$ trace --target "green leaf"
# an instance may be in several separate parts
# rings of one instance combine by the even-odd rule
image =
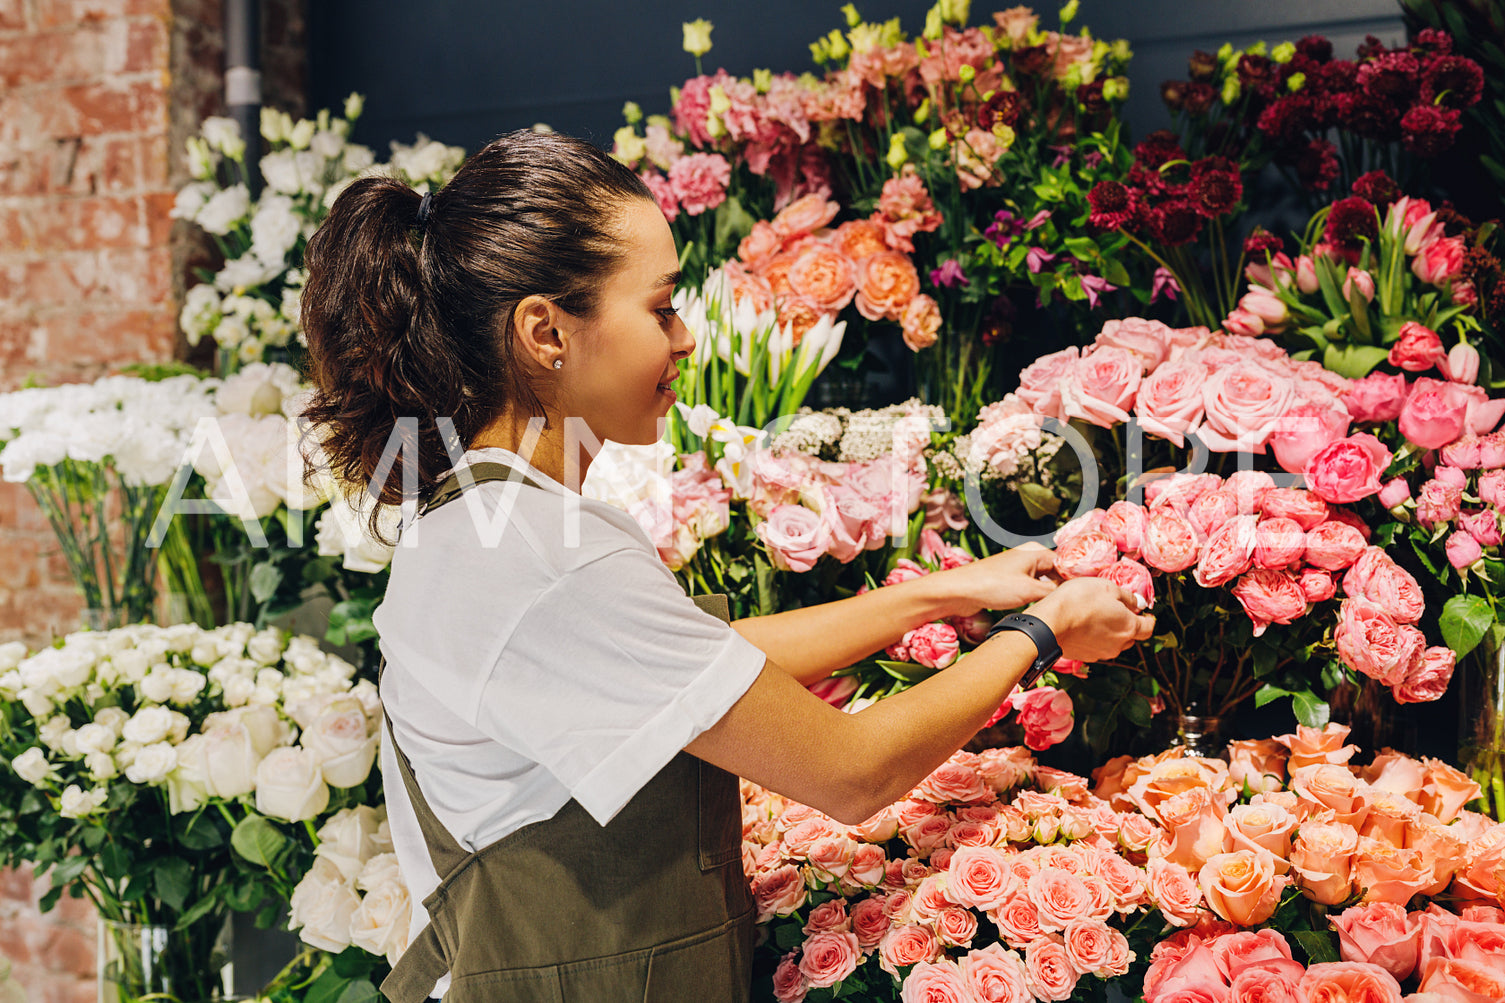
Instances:
[[[376,987],[367,978],[348,982],[344,989],[337,998],[337,1003],[372,1003],[382,998]]]
[[[231,835],[231,844],[236,853],[248,861],[269,868],[287,842],[286,838],[271,821],[258,814],[251,814],[237,824]]]
[[[1027,482],[1020,485],[1017,495],[1031,519],[1039,519],[1059,512],[1062,500],[1049,489],[1033,482]]]
[[[1277,666],[1277,653],[1275,649],[1264,645],[1255,645],[1253,649],[1254,674],[1256,678],[1261,678],[1274,672]]]
[[[257,564],[252,568],[249,579],[251,593],[256,602],[264,603],[274,595],[283,578],[283,573],[277,566],[269,561],[264,561]]]
[[[113,881],[117,881],[125,877],[130,867],[130,859],[129,855],[119,842],[109,841],[99,850],[98,857],[100,870],[104,877]]]
[[[177,833],[177,840],[184,848],[194,850],[209,850],[223,845],[223,837],[212,816],[202,812],[190,818],[184,828]]]
[[[81,854],[66,856],[52,871],[51,883],[55,887],[63,887],[78,878],[91,862],[89,857]]]
[[[1337,962],[1341,960],[1337,945],[1337,938],[1335,934],[1327,931],[1311,930],[1300,930],[1296,931],[1288,931],[1306,953],[1311,963],[1324,963]]]
[[[1298,691],[1291,694],[1293,699],[1293,710],[1299,723],[1314,728],[1322,728],[1328,723],[1330,716],[1330,708],[1328,704],[1309,691]]]
[[[1256,707],[1262,707],[1276,700],[1286,697],[1292,696],[1290,691],[1272,685],[1266,684],[1257,691],[1254,697]]]
[[[1124,700],[1122,704],[1123,716],[1138,728],[1148,728],[1151,722],[1152,712],[1150,703],[1136,692]]]
[[[188,860],[178,857],[161,857],[153,865],[153,885],[156,896],[173,911],[183,910],[192,887],[192,870]]]
[[[878,659],[875,663],[891,676],[902,681],[913,683],[921,681],[934,674],[937,670],[912,662],[901,662]]]
[[[1131,278],[1125,266],[1116,259],[1104,259],[1100,270],[1102,277],[1111,284],[1123,288],[1131,285]]]
[[[309,985],[303,998],[305,1003],[337,1003],[341,995],[350,981],[341,976],[332,967],[327,969]]]
[[[1377,365],[1388,357],[1388,350],[1380,346],[1364,345],[1348,345],[1341,347],[1330,343],[1324,353],[1323,364],[1325,368],[1352,379],[1360,379],[1369,374]]]
[[[775,943],[783,950],[791,950],[803,943],[805,937],[798,922],[781,922],[775,927],[774,936]]]
[[[724,247],[738,242],[752,230],[755,221],[744,208],[736,195],[727,197],[715,213],[715,242],[718,247]]]
[[[1456,595],[1445,602],[1439,621],[1439,626],[1444,642],[1461,658],[1477,646],[1494,620],[1491,608],[1487,600],[1480,596]]]

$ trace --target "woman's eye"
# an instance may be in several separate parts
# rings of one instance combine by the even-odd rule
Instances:
[[[671,320],[677,315],[676,307],[670,306],[664,308],[660,308],[655,311],[660,317],[662,322],[667,322]]]

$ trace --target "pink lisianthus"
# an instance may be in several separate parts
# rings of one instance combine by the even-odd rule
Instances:
[[[699,153],[680,158],[668,171],[668,180],[672,191],[687,215],[698,215],[715,208],[725,201],[727,187],[730,181],[731,167],[721,154]]]
[[[644,171],[640,175],[666,219],[670,223],[674,222],[679,215],[680,207],[672,185],[662,174],[650,171]]]
[[[1069,695],[1055,687],[1043,686],[1024,691],[1016,691],[1007,700],[1016,712],[1018,722],[1025,730],[1025,745],[1037,751],[1047,749],[1063,740],[1070,733],[1074,719],[1073,705]]]

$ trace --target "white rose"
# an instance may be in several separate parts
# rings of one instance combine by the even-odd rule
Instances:
[[[163,704],[169,701],[173,692],[171,669],[165,666],[156,666],[137,685],[137,691],[144,700],[159,704]]]
[[[11,761],[12,768],[19,777],[34,786],[40,786],[47,781],[56,781],[60,778],[40,747],[32,746]]]
[[[94,813],[100,809],[107,799],[108,793],[105,789],[97,788],[86,791],[77,785],[69,785],[61,795],[59,814],[66,818],[81,818]]]
[[[313,819],[328,807],[329,789],[322,778],[316,758],[306,750],[296,747],[284,746],[273,750],[262,761],[256,773],[256,810],[269,817],[295,822]]]
[[[377,742],[361,702],[351,696],[333,702],[302,735],[301,744],[315,754],[320,762],[324,780],[334,788],[350,788],[364,782],[369,775],[376,754]]]
[[[389,851],[375,854],[366,863],[355,881],[356,889],[363,891],[371,891],[383,884],[391,882],[402,882],[398,858],[394,853]]]
[[[276,378],[278,371],[272,366],[265,363],[256,363],[246,367],[223,381],[215,395],[215,404],[225,414],[238,413],[256,417],[280,412],[283,394],[282,388]]]
[[[317,673],[325,667],[330,658],[311,637],[304,635],[297,635],[290,638],[283,658],[295,672],[306,674]]]
[[[84,758],[84,766],[91,779],[99,782],[108,781],[118,775],[119,769],[113,756],[106,752],[95,752],[87,754]]]
[[[27,648],[24,643],[17,641],[0,644],[0,672],[8,672],[16,668],[26,656]]]
[[[275,748],[290,739],[290,729],[274,708],[263,706],[242,708],[234,713],[234,719],[244,726],[249,732],[258,755],[263,757]]]
[[[177,814],[194,810],[204,803],[208,795],[204,780],[204,737],[196,733],[177,746],[177,767],[167,778],[170,814]]]
[[[183,705],[191,704],[204,689],[208,681],[204,674],[189,669],[177,668],[170,675],[171,689],[170,698],[172,703]]]
[[[359,896],[337,869],[325,861],[318,859],[295,888],[289,902],[288,929],[298,929],[301,940],[320,950],[338,954],[350,945],[350,922],[360,903]]]
[[[45,747],[57,752],[63,748],[64,738],[73,730],[70,718],[65,714],[56,714],[44,721],[38,729],[38,739]]]
[[[144,745],[164,740],[169,734],[174,726],[173,712],[168,708],[160,706],[148,706],[140,709],[126,722],[121,731],[121,736],[128,741]]]
[[[339,811],[317,831],[319,842],[315,849],[316,856],[331,862],[352,882],[357,878],[365,865],[378,851],[376,835],[383,820],[382,813],[372,806],[363,805]]]
[[[31,715],[35,718],[44,718],[54,710],[54,702],[48,694],[37,688],[28,686],[19,691],[18,697]]]
[[[383,715],[377,686],[369,680],[363,679],[356,682],[350,691],[350,696],[359,700],[368,717],[375,721],[379,721]]]
[[[243,676],[236,676],[225,681],[222,685],[223,699],[228,707],[240,707],[250,702],[257,688],[253,680]]]
[[[273,666],[280,661],[284,644],[281,632],[275,628],[268,627],[254,635],[247,644],[247,654],[251,660],[263,666]]]
[[[120,707],[103,707],[94,714],[94,723],[102,725],[111,729],[117,737],[121,734],[125,725],[130,720],[130,715]]]
[[[385,956],[390,964],[395,964],[398,957],[406,950],[411,916],[411,900],[405,884],[399,879],[388,881],[367,892],[350,921],[350,935],[352,944],[372,954]]]
[[[74,741],[76,748],[83,754],[108,752],[116,743],[118,737],[112,728],[96,721],[83,725],[76,731]]]
[[[144,678],[148,670],[149,662],[146,654],[138,650],[128,650],[113,653],[110,660],[119,681],[128,684],[136,684]]]
[[[213,194],[199,210],[195,220],[204,230],[217,235],[225,235],[238,223],[244,219],[250,208],[250,193],[244,184],[238,184]]]
[[[139,751],[131,765],[125,771],[126,778],[133,783],[154,785],[164,782],[177,765],[177,754],[173,746],[165,742],[158,742],[146,746]]]
[[[249,793],[255,788],[260,757],[257,753],[252,735],[246,726],[238,723],[215,726],[204,733],[202,750],[205,789],[213,797],[232,798]]]
[[[14,699],[24,684],[20,672],[13,669],[0,674],[0,696],[9,699]]]

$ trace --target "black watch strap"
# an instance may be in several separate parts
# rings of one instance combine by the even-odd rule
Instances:
[[[1052,629],[1040,618],[1024,613],[1013,613],[998,620],[990,630],[985,641],[1005,630],[1017,630],[1027,635],[1035,644],[1038,656],[1017,684],[1020,690],[1028,689],[1055,664],[1062,654],[1059,644]]]

